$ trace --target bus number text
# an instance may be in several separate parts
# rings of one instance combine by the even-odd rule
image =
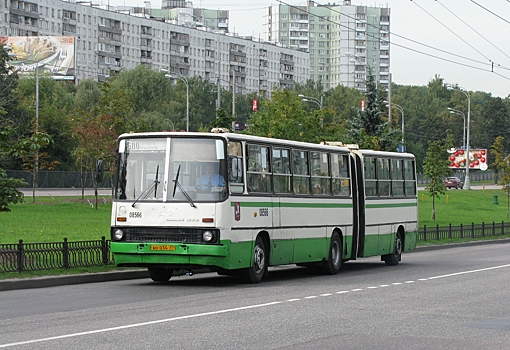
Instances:
[[[260,208],[259,211],[259,216],[269,216],[269,209],[267,208]]]

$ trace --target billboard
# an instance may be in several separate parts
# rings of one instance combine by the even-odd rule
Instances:
[[[487,156],[488,154],[487,149],[470,149],[469,154],[469,169],[478,169],[483,171],[487,170],[488,166],[488,161]],[[467,153],[465,149],[457,149],[453,148],[448,150],[449,156],[450,166],[448,166],[452,169],[465,169],[467,160]]]
[[[14,37],[0,36],[0,43],[4,46],[10,47],[13,60],[9,63],[15,66],[20,76],[29,72],[34,72],[37,66],[39,74],[47,74],[58,80],[75,80],[75,36],[20,36]]]

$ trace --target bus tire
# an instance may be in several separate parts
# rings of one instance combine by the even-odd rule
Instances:
[[[401,258],[403,247],[402,232],[400,229],[396,234],[395,239],[395,243],[393,252],[389,254],[381,256],[387,266],[394,266],[398,264],[401,260]]]
[[[255,243],[253,254],[253,261],[252,266],[248,268],[243,270],[243,278],[245,282],[254,284],[261,281],[267,269],[266,247],[265,247],[263,239],[259,236],[258,236]]]
[[[322,273],[329,275],[335,275],[340,271],[342,263],[342,245],[340,237],[338,232],[334,232],[331,238],[328,256],[327,260],[323,261],[322,266]]]
[[[167,282],[171,278],[173,274],[173,270],[172,269],[158,268],[153,268],[149,267],[148,269],[149,275],[152,280],[156,282]]]

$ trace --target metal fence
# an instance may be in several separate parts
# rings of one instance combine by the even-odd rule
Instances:
[[[434,227],[427,227],[425,224],[423,228],[418,230],[418,241],[429,241],[433,240],[435,241],[447,239],[481,238],[491,236],[501,236],[505,234],[510,234],[510,223],[506,223],[502,221],[501,223],[491,222],[493,223],[487,223],[466,225],[461,224],[458,226],[441,226],[437,225]]]
[[[61,242],[35,243],[24,243],[22,239],[16,244],[0,244],[0,272],[22,272],[54,269],[111,265],[115,263],[110,248],[109,241],[103,236],[101,240],[69,242],[66,238]],[[477,238],[510,234],[510,223],[501,222],[483,223],[477,224],[453,226],[444,226],[424,227],[418,230],[418,241],[438,241],[448,239],[464,239]]]
[[[0,272],[23,272],[56,269],[65,269],[79,267],[102,266],[114,263],[112,254],[110,250],[109,242],[103,236],[101,240],[69,242],[66,237],[62,242],[32,243],[24,243],[22,239],[16,244],[0,244]]]
[[[83,188],[94,188],[93,179],[93,174],[89,172],[84,173],[69,171],[49,171],[39,170],[37,176],[37,188],[81,188],[83,183]],[[6,172],[8,177],[23,179],[27,184],[26,188],[32,188],[32,184],[33,174],[28,172],[16,170],[7,170]],[[106,188],[112,187],[111,176],[109,172],[105,172],[104,179],[100,186]]]
[[[53,171],[39,170],[37,177],[37,188],[81,188],[82,178],[84,184],[84,188],[93,188],[93,174],[89,172],[84,173],[69,171]],[[27,188],[32,188],[32,178],[33,174],[28,172],[16,170],[6,170],[8,177],[19,178],[24,179],[27,183]],[[470,172],[470,181],[481,181],[494,180],[494,172],[490,170],[486,171],[474,171]],[[110,172],[105,172],[104,180],[101,184],[101,187],[106,188],[112,187],[112,178]],[[424,185],[429,183],[429,179],[422,174],[417,173],[417,184]],[[464,181],[465,176],[464,172],[458,171],[452,175],[460,178]]]

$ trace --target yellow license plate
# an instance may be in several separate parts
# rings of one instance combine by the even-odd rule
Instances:
[[[175,245],[151,245],[150,248],[150,250],[165,251],[175,251],[176,249]]]

